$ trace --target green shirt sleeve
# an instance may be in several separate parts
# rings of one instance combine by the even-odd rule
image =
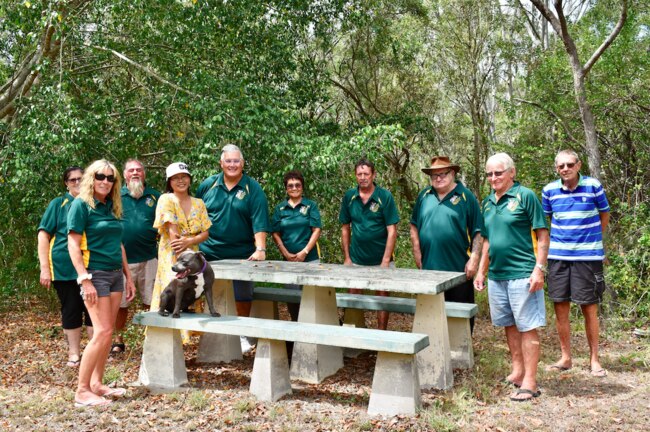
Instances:
[[[88,205],[84,201],[79,198],[76,198],[71,205],[68,215],[67,226],[68,224],[68,233],[73,232],[80,234],[84,233],[87,224],[88,218]]]
[[[351,215],[349,210],[350,196],[355,191],[351,190],[347,191],[342,200],[339,215],[339,222],[342,224],[351,224]]]
[[[382,206],[385,220],[386,226],[393,225],[397,224],[400,220],[399,213],[394,199],[391,193],[387,191],[387,199],[386,197],[387,202],[385,206]]]
[[[310,227],[315,228],[320,228],[322,227],[321,218],[320,212],[318,206],[315,202],[311,201],[310,202],[310,208],[309,221]]]

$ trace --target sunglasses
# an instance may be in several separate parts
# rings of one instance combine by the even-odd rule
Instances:
[[[66,180],[66,183],[80,183],[82,179],[82,177],[77,177],[75,178],[70,178]]]
[[[286,187],[288,189],[302,189],[302,184],[300,183],[288,183]]]
[[[486,176],[487,178],[496,177],[500,177],[507,171],[505,170],[501,170],[503,171],[498,171],[486,172]]]
[[[450,170],[447,171],[442,173],[432,173],[431,176],[432,179],[442,179],[449,175],[449,173],[452,171]]]
[[[566,163],[562,164],[558,164],[557,167],[559,169],[564,169],[565,167],[570,169],[574,168],[574,166],[578,163]]]
[[[96,173],[94,176],[95,180],[100,181],[106,180],[111,183],[114,183],[116,179],[114,175],[106,175],[102,173]]]

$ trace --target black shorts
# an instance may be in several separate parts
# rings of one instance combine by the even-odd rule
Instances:
[[[61,312],[62,328],[68,330],[80,328],[84,322],[88,327],[92,326],[92,322],[84,303],[80,295],[80,289],[76,281],[77,280],[61,281],[54,280],[52,284],[57,293],[61,303]]]
[[[554,303],[566,302],[570,301],[576,304],[583,305],[595,304],[600,303],[605,289],[605,285],[603,267],[602,261],[572,261],[548,260],[548,296]]]

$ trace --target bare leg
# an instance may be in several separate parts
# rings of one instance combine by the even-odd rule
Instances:
[[[592,304],[588,305],[580,305],[585,319],[586,334],[590,350],[590,365],[592,373],[601,371],[603,369],[599,361],[599,332],[598,309],[598,304]]]
[[[68,361],[78,361],[80,357],[80,349],[81,331],[81,327],[73,329],[64,329],[64,336],[66,340],[68,347]]]
[[[523,359],[525,371],[524,379],[521,384],[521,388],[530,390],[534,392],[537,391],[537,387],[536,378],[538,365],[540,354],[540,344],[537,329],[535,329],[521,333],[521,348],[523,355]],[[522,395],[523,398],[532,397],[529,395]]]
[[[568,302],[556,302],[554,306],[556,317],[556,326],[560,343],[561,353],[561,358],[551,367],[559,369],[570,368],[572,367],[571,347],[570,340],[570,321],[569,317],[571,304]]]
[[[121,297],[121,293],[112,293],[111,296],[98,298],[96,303],[92,305],[86,303],[87,309],[91,317],[93,324],[93,336],[86,347],[80,364],[78,386],[75,395],[75,401],[80,402],[86,402],[98,399],[99,395],[92,390],[91,383],[95,383],[98,379],[100,383],[103,376],[103,371],[111,344],[111,340],[117,311]],[[112,304],[115,303],[114,310]]]
[[[518,385],[522,384],[524,378],[525,372],[524,360],[522,350],[522,342],[521,333],[517,330],[516,326],[505,326],[505,332],[509,349],[511,354],[512,368],[510,373],[506,379]]]
[[[92,392],[100,396],[111,389],[103,384],[103,377],[111,346],[110,339],[109,337],[109,341],[103,348],[103,350],[98,358],[91,376],[90,385]],[[108,313],[108,318],[112,324],[110,328],[114,328],[116,318],[121,300],[121,293],[111,293],[109,298],[110,302]]]
[[[387,328],[389,317],[389,312],[385,311],[378,311],[377,314],[378,325],[378,329],[384,330],[388,329]],[[389,296],[389,292],[385,291],[376,291],[377,295],[382,296]]]

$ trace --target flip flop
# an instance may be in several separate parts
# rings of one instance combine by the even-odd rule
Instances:
[[[508,378],[504,378],[503,383],[510,385],[516,388],[520,388],[520,384],[518,384],[512,381],[507,379]]]
[[[95,407],[108,405],[112,403],[112,401],[102,397],[98,399],[94,399],[86,402],[82,402],[75,400],[74,406],[77,408]]]
[[[542,391],[538,390],[534,392],[532,390],[520,388],[515,392],[514,396],[510,396],[510,400],[517,402],[522,402],[529,401],[540,396]],[[526,394],[531,396],[527,398],[517,398],[516,396],[520,395],[521,394]]]
[[[608,373],[606,369],[600,369],[598,370],[591,370],[590,373],[593,377],[602,378],[606,377],[608,374]]]
[[[571,369],[571,367],[567,367],[556,364],[555,364],[548,366],[546,369],[546,371],[550,371],[548,372],[555,371],[562,372],[567,371]]]
[[[126,389],[124,388],[113,388],[107,392],[102,395],[102,397],[121,397],[125,395],[126,393]]]
[[[76,359],[78,360],[68,360],[66,364],[67,367],[74,368],[79,366],[80,364],[80,359]]]

